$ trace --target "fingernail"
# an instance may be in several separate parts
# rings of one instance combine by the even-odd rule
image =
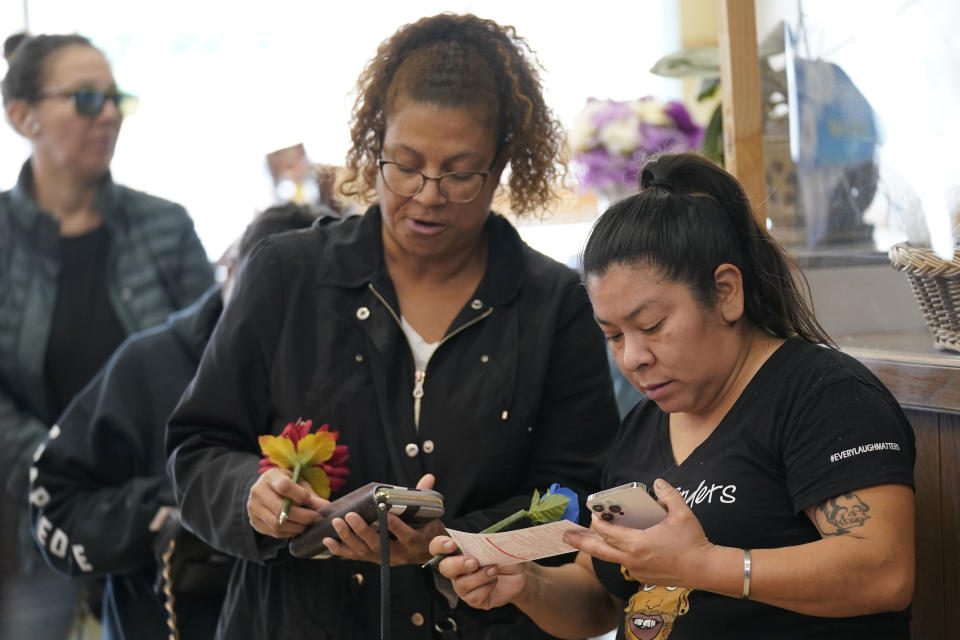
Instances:
[[[658,489],[664,489],[668,488],[668,484],[663,479],[659,478],[655,480],[654,486]]]
[[[479,567],[478,563],[475,559],[471,558],[465,561],[465,568],[469,571],[474,571]]]
[[[485,572],[487,576],[492,577],[496,575],[497,575],[498,571],[497,572],[497,567],[493,566],[490,566]]]
[[[443,544],[443,550],[447,553],[453,553],[456,549],[456,544],[452,541],[448,541]]]

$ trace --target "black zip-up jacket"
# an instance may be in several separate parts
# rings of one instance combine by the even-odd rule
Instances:
[[[586,293],[575,272],[527,247],[506,219],[492,214],[485,227],[490,256],[485,276],[435,351],[418,384],[412,354],[400,326],[397,298],[383,261],[380,209],[374,206],[363,216],[268,238],[249,258],[192,383],[172,416],[168,431],[169,468],[185,525],[213,546],[241,558],[231,580],[217,636],[224,639],[370,640],[379,637],[378,565],[341,559],[301,560],[290,557],[285,542],[260,535],[251,527],[246,510],[248,495],[258,476],[259,434],[279,434],[285,424],[301,417],[340,431],[340,443],[350,446],[350,477],[341,494],[372,480],[412,487],[425,472],[436,474],[436,487],[445,497],[447,527],[475,532],[529,504],[534,488],[543,492],[554,481],[584,495],[598,487],[603,459],[619,423],[601,334],[594,321]],[[408,565],[391,570],[393,639],[433,639],[435,623],[449,628],[452,617],[463,638],[542,638],[547,637],[512,606],[482,613],[461,604],[452,611],[435,589],[430,570]]]
[[[220,287],[211,287],[196,303],[168,317],[166,323],[131,336],[121,345],[98,375],[70,404],[45,441],[31,476],[31,515],[34,537],[48,563],[56,570],[71,576],[106,576],[103,616],[104,638],[111,640],[164,640],[169,637],[164,599],[154,589],[158,573],[149,526],[161,507],[176,505],[165,468],[164,431],[169,417],[196,370],[201,355],[222,309]],[[180,596],[175,604],[182,639],[208,640],[212,636],[223,595],[191,598]]]

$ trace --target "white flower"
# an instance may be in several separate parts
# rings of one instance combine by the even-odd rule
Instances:
[[[577,116],[573,122],[568,135],[569,144],[574,151],[585,151],[594,147],[596,143],[597,128],[595,124],[595,115],[603,111],[607,106],[607,101],[589,101],[581,112]]]
[[[665,105],[657,101],[649,99],[631,101],[631,106],[641,121],[654,126],[670,126],[673,124],[665,110]]]
[[[575,119],[569,131],[568,136],[569,144],[574,151],[585,151],[591,149],[594,143],[594,138],[597,132],[592,120],[581,115]]]
[[[612,120],[605,124],[598,134],[598,139],[610,153],[625,155],[632,153],[638,146],[640,142],[639,125],[639,119],[634,117],[623,119]]]

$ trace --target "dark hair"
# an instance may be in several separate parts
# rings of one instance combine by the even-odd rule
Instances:
[[[20,99],[30,102],[35,102],[39,99],[44,79],[44,63],[52,53],[66,46],[77,45],[95,48],[87,38],[76,34],[62,35],[43,35],[31,36],[24,34],[16,34],[7,38],[4,45],[4,55],[8,62],[8,69],[2,83],[2,93],[4,106],[14,99]]]
[[[21,32],[8,36],[4,42],[3,51],[4,59],[9,63],[11,60],[14,52],[21,42],[30,36],[25,32]]]
[[[398,98],[409,97],[415,101],[444,107],[483,106],[491,110],[491,124],[495,126],[498,153],[505,154],[511,168],[509,186],[511,208],[516,215],[546,207],[555,199],[555,185],[566,170],[561,151],[564,139],[563,127],[544,102],[538,70],[540,66],[526,41],[517,36],[514,28],[470,15],[439,14],[404,26],[380,45],[377,54],[367,65],[358,80],[351,124],[352,146],[346,158],[347,174],[340,191],[345,195],[370,197],[375,189],[377,163],[388,114]]]
[[[744,190],[731,174],[696,153],[663,154],[646,163],[639,176],[641,192],[612,205],[594,224],[583,253],[583,268],[586,275],[603,275],[613,265],[648,266],[658,269],[667,280],[686,284],[702,306],[709,307],[717,300],[713,273],[719,265],[726,263],[736,266],[742,272],[746,318],[761,330],[780,338],[799,337],[814,343],[835,345],[815,316],[808,302],[809,288],[803,275],[795,268],[781,247],[755,219]]]
[[[317,217],[309,206],[290,202],[269,207],[261,212],[249,223],[240,240],[237,249],[237,263],[243,261],[252,251],[259,241],[271,235],[291,230],[307,228],[313,224]]]

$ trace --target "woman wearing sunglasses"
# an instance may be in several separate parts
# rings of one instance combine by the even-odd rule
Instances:
[[[107,58],[85,38],[77,35],[42,35],[23,38],[8,54],[8,70],[2,84],[3,102],[9,123],[32,144],[32,152],[12,190],[0,194],[0,447],[14,455],[14,464],[5,469],[5,488],[22,507],[20,558],[24,576],[17,579],[16,602],[5,608],[3,637],[62,638],[74,615],[76,584],[51,573],[39,556],[26,525],[27,486],[32,458],[60,413],[128,334],[161,323],[168,314],[189,304],[213,283],[212,270],[188,215],[179,205],[120,186],[111,180],[109,168],[123,119],[135,101],[118,90]],[[39,545],[61,544],[55,529],[34,531]],[[19,526],[5,520],[4,527]]]
[[[258,475],[258,436],[277,433],[299,417],[330,426],[350,451],[348,483],[333,499],[371,481],[429,488],[431,473],[445,499],[444,525],[475,532],[530,504],[531,494],[555,482],[585,494],[599,483],[599,467],[618,423],[603,343],[576,273],[527,247],[507,219],[490,211],[503,171],[511,166],[507,189],[513,213],[532,213],[551,204],[563,134],[544,102],[536,67],[526,43],[509,28],[475,17],[444,14],[406,25],[384,42],[359,79],[346,189],[376,201],[364,215],[269,239],[254,251],[193,379],[168,427],[169,466],[185,525],[216,547],[241,558],[230,582],[218,638],[371,639],[379,636],[378,532],[353,513],[332,523],[342,542],[323,540],[336,557],[325,560],[292,559],[286,544],[315,520],[325,501],[277,467]],[[429,567],[428,541],[443,528],[439,520],[416,530],[391,513],[391,626],[394,639],[535,639],[548,637],[517,611],[477,612],[443,596]],[[294,501],[286,519],[279,518],[286,497]]]

